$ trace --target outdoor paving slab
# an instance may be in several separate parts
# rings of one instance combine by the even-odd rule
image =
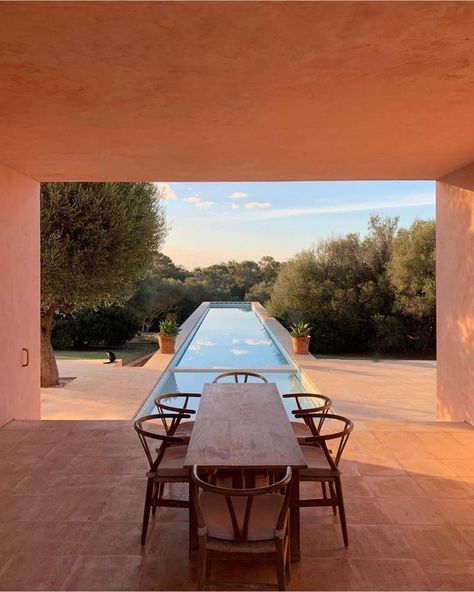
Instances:
[[[35,553],[29,554],[18,554],[6,560],[2,568],[0,568],[0,590],[60,590],[70,573],[77,559],[73,556],[55,555],[49,556],[47,560],[42,556]]]
[[[422,560],[421,565],[426,575],[432,586],[432,590],[447,591],[457,590],[468,591],[474,589],[474,559],[469,560],[447,560],[426,562]]]
[[[415,480],[408,476],[390,475],[392,476],[382,476],[369,476],[365,477],[365,482],[374,495],[381,498],[389,496],[402,497],[407,497],[411,498],[416,496],[423,497],[424,495],[423,491],[417,484]]]
[[[308,590],[361,590],[363,589],[356,571],[349,560],[344,557],[334,558],[330,557],[328,558],[318,558],[317,562],[303,561],[296,565],[292,566],[292,578],[289,588],[295,590],[301,589]]]
[[[106,556],[89,556],[77,557],[68,575],[61,585],[61,590],[76,590],[80,591],[89,590],[137,590],[139,586],[139,582],[140,570],[143,562],[143,558],[139,556],[122,555]]]
[[[116,367],[105,364],[100,360],[58,360],[58,367],[60,376],[77,377],[62,388],[45,388],[41,389],[42,405],[42,418],[50,420],[59,419],[64,420],[99,419],[106,420],[129,419],[134,416],[157,382],[163,369],[157,369],[150,367]]]
[[[427,496],[419,497],[381,497],[378,501],[383,510],[393,524],[404,525],[408,524],[421,525],[437,525],[446,523],[446,520],[433,501],[425,497]]]
[[[0,447],[11,443],[9,434],[18,434],[22,454],[2,449],[0,468],[0,590],[183,590],[196,588],[196,560],[188,558],[187,510],[163,507],[152,520],[146,547],[142,548],[139,542],[146,478],[147,464],[130,421],[40,422],[11,422],[0,430]],[[470,516],[474,515],[474,477],[456,475],[455,470],[437,457],[437,446],[453,445],[451,438],[435,437],[431,443],[427,434],[445,432],[473,456],[458,461],[464,464],[474,461],[474,429],[454,425],[445,431],[435,427],[417,430],[403,429],[381,419],[376,429],[365,429],[354,438],[356,445],[345,457],[342,467],[350,543],[348,550],[343,547],[340,525],[330,508],[301,508],[302,561],[293,565],[290,590],[411,590],[430,589],[451,590],[474,588],[474,528]],[[247,562],[215,562],[212,574],[228,577],[245,574],[252,581],[273,581],[275,573],[272,564]],[[410,444],[429,445],[431,456],[424,458],[400,455],[395,441],[406,437]],[[301,495],[309,497],[321,493],[319,484],[303,483]],[[172,495],[187,497],[186,485],[174,485]],[[368,456],[372,445],[377,446],[377,456]]]
[[[431,589],[431,585],[425,573],[417,561],[412,559],[350,559],[350,565],[354,570],[359,581],[362,590],[427,590]]]

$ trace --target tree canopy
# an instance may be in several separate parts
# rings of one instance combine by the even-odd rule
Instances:
[[[313,249],[298,254],[283,266],[272,289],[270,304],[271,312],[287,323],[303,320],[312,323],[315,349],[322,353],[349,353],[373,351],[405,351],[412,348],[427,349],[434,348],[435,291],[434,266],[435,229],[434,222],[415,221],[409,229],[398,230],[398,219],[370,218],[368,234],[363,240],[355,233],[322,242]]]
[[[41,187],[42,350],[42,385],[47,386],[57,383],[57,371],[50,344],[50,336],[55,313],[70,313],[81,308],[123,303],[133,295],[138,280],[144,277],[152,267],[167,231],[167,226],[159,192],[153,183],[43,183]]]
[[[127,320],[132,310],[142,331],[157,329],[159,321],[169,312],[175,312],[182,323],[203,301],[260,301],[287,326],[298,321],[309,322],[312,328],[312,346],[314,352],[331,354],[385,352],[404,354],[417,351],[432,354],[435,344],[435,221],[415,221],[410,228],[400,230],[397,218],[384,218],[373,216],[369,219],[368,232],[363,236],[353,233],[323,241],[313,248],[301,252],[287,262],[281,263],[268,255],[257,261],[230,261],[189,270],[177,265],[165,254],[153,252],[148,273],[120,294],[135,292],[125,305],[122,317],[116,311],[94,310],[91,315],[105,315],[105,319],[95,325],[103,332],[101,343],[110,342],[110,330],[105,331],[113,319],[116,324],[121,324],[121,335],[126,335],[129,327]],[[73,342],[80,338],[81,319],[85,318],[82,311],[71,325],[75,335],[66,337]],[[161,237],[167,226],[162,218]]]

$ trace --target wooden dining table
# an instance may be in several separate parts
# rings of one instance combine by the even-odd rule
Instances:
[[[290,547],[292,560],[297,561],[300,557],[300,545],[299,470],[307,467],[281,398],[275,384],[269,383],[214,383],[204,385],[203,391],[184,463],[185,467],[190,468],[195,465],[211,469],[285,469],[292,466],[290,513]],[[197,536],[194,520],[190,519],[190,549],[197,547]]]

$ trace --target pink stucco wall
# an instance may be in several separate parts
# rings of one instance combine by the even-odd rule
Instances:
[[[437,353],[437,389],[438,397],[437,406],[439,420],[466,421],[474,425],[474,164],[445,177],[437,183],[437,331],[438,336]]]
[[[40,234],[39,211],[39,183],[0,164],[0,425],[14,418],[40,418]],[[26,354],[21,348],[29,349],[29,366],[21,367],[26,361]]]

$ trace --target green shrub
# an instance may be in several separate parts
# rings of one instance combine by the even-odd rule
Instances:
[[[83,309],[63,319],[59,319],[57,325],[53,331],[52,340],[54,349],[82,348],[86,347],[103,346],[109,347],[121,345],[134,337],[139,329],[139,322],[133,311],[128,307],[111,306],[94,309]]]
[[[69,349],[73,348],[75,341],[75,322],[73,318],[69,316],[69,317],[58,318],[53,329],[51,339],[52,345],[55,350]]]

